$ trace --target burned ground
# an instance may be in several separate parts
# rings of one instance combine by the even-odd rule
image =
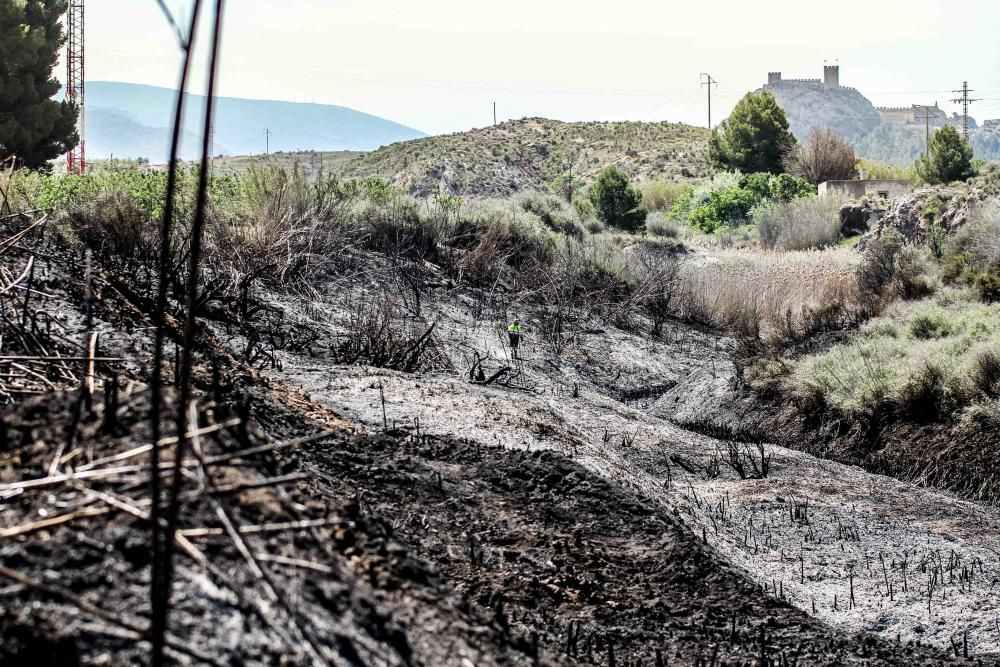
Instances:
[[[182,461],[184,483],[169,651],[179,663],[388,665],[615,664],[666,664],[882,664],[945,662],[945,653],[905,637],[901,642],[832,627],[779,599],[789,591],[763,592],[759,577],[719,556],[719,536],[706,534],[704,513],[665,501],[681,487],[666,489],[661,478],[628,474],[628,465],[655,467],[683,442],[607,442],[576,460],[565,451],[535,451],[521,429],[495,447],[464,435],[445,420],[392,428],[358,407],[371,396],[374,379],[362,368],[258,343],[259,355],[245,355],[251,345],[219,340],[207,326],[197,336],[195,452]],[[53,348],[33,324],[18,353],[62,349],[42,380],[31,373],[7,373],[5,387],[25,392],[3,409],[0,465],[0,652],[4,664],[136,664],[148,654],[149,540],[148,395],[145,383],[151,356],[149,300],[131,292],[129,275],[94,264],[88,281],[77,253],[50,253],[44,266],[44,309],[58,321],[64,348]],[[665,369],[626,352],[612,359],[583,345],[567,351],[574,364],[608,368],[575,378],[587,400],[641,423],[641,413],[620,403],[669,402],[689,385],[677,381],[715,368],[716,345],[702,345],[698,334],[674,338],[693,353],[674,370],[648,384]],[[531,404],[518,423],[541,443],[558,441],[572,421],[585,425],[588,417]],[[446,399],[449,383],[469,384],[435,363],[428,371],[382,375],[397,403],[404,387],[423,384]],[[483,435],[503,433],[504,397],[537,395],[511,385],[453,394],[464,401],[493,396],[497,420],[479,426]],[[316,379],[354,394],[341,411]],[[587,378],[617,395],[613,406],[583,384]],[[93,392],[88,390],[86,356],[96,356]],[[701,466],[698,451],[683,449],[673,454]],[[437,353],[447,358],[449,337],[443,333],[435,342]],[[598,453],[621,463],[622,471],[609,473]],[[442,409],[419,390],[412,395],[432,411]],[[96,355],[86,350],[92,332],[101,332]],[[250,364],[267,360],[272,372],[263,376]],[[539,371],[529,359],[523,372],[529,382]],[[564,376],[560,387],[574,387],[573,375]],[[591,335],[624,336],[611,328]],[[566,392],[550,398],[568,405]],[[437,324],[455,332],[457,321]]]
[[[210,467],[217,488],[306,472],[304,481],[226,493],[226,507],[240,526],[313,522],[315,527],[248,535],[244,539],[293,611],[272,608],[230,538],[224,535],[208,501],[201,497],[186,506],[183,523],[193,544],[211,566],[186,558],[176,587],[175,644],[223,664],[307,663],[309,657],[288,636],[298,626],[334,664],[499,664],[654,664],[657,653],[668,664],[886,664],[943,659],[931,649],[905,648],[872,638],[845,636],[768,595],[725,566],[676,517],[557,454],[485,447],[411,432],[364,436],[343,430],[313,443],[241,457]],[[34,517],[82,513],[73,521],[4,539],[2,565],[141,628],[148,586],[147,522],[99,503],[106,513],[88,518],[87,491],[125,500],[141,492],[141,484],[124,473],[119,478],[86,480],[86,488],[30,490],[7,501],[4,526],[23,526]],[[5,664],[22,664],[43,655],[48,664],[125,664],[143,659],[144,646],[125,632],[33,586],[6,588],[3,620]],[[64,395],[6,414],[9,439],[31,443],[7,450],[23,470],[39,470],[48,452],[37,444],[60,436],[49,417],[69,408]],[[272,431],[285,434],[320,430],[262,393],[252,409]],[[129,417],[145,414],[139,399],[121,410],[122,439],[85,438],[96,459],[122,450],[143,427]],[[220,458],[267,438],[254,427],[246,444],[235,425],[205,436],[206,454]],[[91,427],[100,428],[103,416],[97,413]]]

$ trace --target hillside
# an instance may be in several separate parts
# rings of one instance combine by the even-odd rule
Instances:
[[[623,168],[639,179],[697,177],[706,174],[707,166],[702,153],[707,136],[706,129],[675,123],[610,122],[587,122],[569,123],[539,118],[528,118],[504,123],[497,126],[394,144],[356,158],[344,166],[338,174],[345,178],[380,177],[417,196],[445,193],[473,196],[507,196],[521,191],[549,189],[555,180],[568,175],[572,165],[573,175],[587,182],[612,163]]]
[[[801,143],[814,128],[832,128],[850,142],[860,157],[900,165],[910,165],[925,150],[924,125],[908,125],[883,122],[875,106],[857,89],[841,86],[831,87],[817,81],[791,80],[778,80],[754,92],[766,90],[772,93],[785,111],[791,130]],[[970,139],[975,150],[976,157],[988,160],[1000,159],[1000,133],[992,126],[980,128],[974,119],[970,118]]]
[[[264,129],[270,130],[270,151],[329,150],[371,150],[383,145],[424,136],[422,132],[389,120],[341,106],[220,97],[216,101],[214,154],[260,154],[265,152]],[[95,81],[87,83],[87,154],[96,159],[145,157],[154,162],[164,161],[168,151],[169,131],[175,96],[175,90],[129,83]],[[199,151],[204,97],[195,95],[189,98],[182,157],[192,159]]]
[[[150,126],[142,123],[132,116],[113,108],[88,106],[85,111],[86,136],[88,156],[93,160],[116,158],[144,158],[157,160],[166,158],[170,133],[168,128],[161,126]],[[200,154],[200,141],[198,133],[187,131],[182,135],[182,159],[196,159]],[[224,146],[216,145],[216,151],[222,153],[228,152]]]
[[[814,127],[833,129],[853,143],[868,134],[880,124],[880,117],[872,103],[855,89],[844,87],[828,87],[819,82],[790,81],[784,80],[769,84],[765,89],[773,94],[786,113],[791,130],[800,141],[804,141]]]

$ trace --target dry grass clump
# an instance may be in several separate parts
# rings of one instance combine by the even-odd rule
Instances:
[[[773,249],[796,250],[819,249],[834,245],[841,239],[839,214],[840,202],[831,197],[817,197],[796,200],[767,207],[755,212],[754,217],[761,244],[766,248]]]
[[[690,186],[684,183],[654,179],[646,181],[639,186],[642,197],[642,205],[648,212],[660,212],[669,211],[677,199],[684,194]]]
[[[974,211],[967,224],[960,229],[947,249],[944,274],[946,278],[953,280],[961,280],[976,287],[982,299],[990,301],[1000,301],[1000,207],[992,205]]]
[[[1000,305],[979,303],[969,289],[947,289],[932,298],[911,302],[896,302],[881,315],[865,324],[850,341],[796,363],[790,378],[790,387],[800,396],[844,416],[857,419],[868,418],[881,411],[892,410],[920,419],[934,419],[976,403],[1000,398]]]
[[[686,264],[681,272],[678,292],[680,315],[751,337],[767,340],[798,337],[819,328],[836,325],[834,320],[847,319],[858,308],[860,296],[855,275],[857,257],[851,250],[838,249],[823,251],[783,252],[755,250],[722,251],[711,257],[694,259]]]
[[[690,228],[676,221],[672,220],[662,213],[652,213],[647,217],[646,226],[646,230],[647,234],[653,237],[671,239],[681,239],[690,236]]]

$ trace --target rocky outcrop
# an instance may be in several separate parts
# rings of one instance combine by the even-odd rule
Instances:
[[[870,222],[876,211],[871,206],[864,202],[854,201],[849,201],[842,206],[840,210],[841,234],[846,238],[865,235],[870,229]]]
[[[1000,196],[977,184],[954,184],[950,185],[924,187],[891,200],[884,215],[873,225],[865,240],[879,237],[890,229],[897,229],[907,240],[924,241],[930,226],[939,226],[949,234],[953,234],[966,224],[977,209],[986,206],[1000,206]]]

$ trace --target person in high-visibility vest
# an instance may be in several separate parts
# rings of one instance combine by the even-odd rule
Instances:
[[[508,327],[509,342],[514,357],[518,357],[518,349],[523,330],[519,319],[515,319]]]

